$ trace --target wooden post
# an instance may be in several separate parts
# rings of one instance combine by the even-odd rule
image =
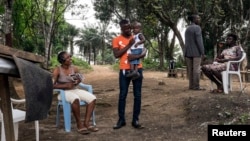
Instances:
[[[1,109],[3,114],[3,118],[5,130],[5,133],[6,141],[15,141],[14,132],[13,121],[12,112],[10,96],[9,89],[8,76],[6,75],[0,74],[0,91],[1,105]]]

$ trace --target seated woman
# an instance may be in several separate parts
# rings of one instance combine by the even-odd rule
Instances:
[[[221,53],[221,54],[216,57],[213,64],[211,64],[203,65],[201,68],[202,72],[212,81],[217,85],[217,89],[216,89],[211,92],[218,93],[222,93],[223,91],[222,79],[222,75],[221,72],[226,70],[226,64],[228,61],[239,60],[240,60],[243,54],[242,52],[243,52],[242,48],[236,44],[237,39],[237,35],[231,33],[227,35],[226,44],[226,46],[229,48],[225,48]],[[237,69],[237,64],[234,64],[230,66],[230,69],[233,70]]]
[[[70,104],[71,102],[72,111],[76,121],[78,132],[82,134],[87,134],[91,132],[89,131],[98,131],[98,128],[89,125],[90,119],[93,111],[95,107],[96,100],[96,96],[92,94],[85,90],[76,88],[76,87],[81,81],[81,77],[76,77],[72,78],[71,76],[75,74],[80,73],[79,72],[78,68],[72,65],[72,62],[71,55],[64,51],[63,51],[58,54],[58,60],[61,65],[55,68],[53,72],[53,77],[54,83],[53,88],[58,89],[64,89],[65,91],[65,98]],[[81,122],[80,117],[80,100],[84,101],[87,103],[84,122]],[[60,96],[58,96],[58,99],[60,99]]]

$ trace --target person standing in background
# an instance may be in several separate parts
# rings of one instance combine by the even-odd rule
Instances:
[[[186,59],[188,72],[189,80],[189,89],[192,90],[205,90],[205,89],[200,87],[200,67],[202,58],[206,56],[204,54],[204,49],[202,33],[201,28],[199,25],[201,20],[199,15],[197,14],[192,14],[192,15],[188,17],[188,19],[191,23],[187,28],[185,32],[185,46],[184,55]]]

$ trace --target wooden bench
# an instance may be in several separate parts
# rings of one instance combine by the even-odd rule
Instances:
[[[169,69],[168,72],[168,77],[177,77],[177,73],[176,69]]]
[[[186,68],[177,68],[177,73],[180,73],[182,78],[185,79],[187,76],[187,72]]]
[[[182,79],[188,78],[187,73],[187,68],[185,67],[181,68],[177,68],[177,74],[180,73],[182,78],[184,78]],[[201,70],[200,74],[200,78],[204,80],[205,78],[203,73]]]

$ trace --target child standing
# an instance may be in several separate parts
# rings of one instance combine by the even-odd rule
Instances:
[[[132,44],[132,46],[129,51],[130,51],[130,54],[137,55],[141,54],[144,47],[145,39],[144,35],[141,32],[141,23],[137,22],[134,22],[133,25],[133,31],[135,42],[133,46]],[[137,67],[140,62],[140,61],[141,60],[138,59],[130,61],[130,73],[129,73],[125,76],[130,77],[132,77],[132,79],[135,79],[139,77],[141,75],[138,73],[138,69]]]

